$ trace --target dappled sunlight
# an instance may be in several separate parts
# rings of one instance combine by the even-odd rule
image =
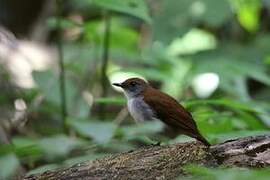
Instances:
[[[7,42],[1,41],[0,46],[1,51],[0,52],[1,59],[0,63],[5,66],[10,71],[12,78],[11,76],[13,82],[20,87],[25,88],[33,88],[35,85],[32,75],[32,71],[40,71],[44,70],[48,68],[52,65],[55,60],[55,53],[53,49],[35,42],[28,41],[24,41],[13,39],[14,42]],[[16,46],[9,46],[8,43],[12,44],[16,44]]]
[[[171,44],[168,48],[168,54],[171,55],[175,55],[173,56],[180,55],[191,54],[212,49],[214,49],[215,48],[217,43],[215,37],[211,34],[205,31],[204,31],[197,29],[192,29],[186,34],[182,37],[180,38],[176,38]]]
[[[216,73],[212,73],[208,72],[210,73],[205,73],[195,76],[192,82],[192,87],[196,95],[200,98],[207,98],[213,94],[218,87],[219,85],[219,77]]]

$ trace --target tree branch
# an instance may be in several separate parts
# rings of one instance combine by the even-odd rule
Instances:
[[[102,90],[101,97],[107,97],[107,89],[108,83],[107,72],[109,57],[110,40],[111,28],[111,21],[110,12],[106,10],[105,12],[104,10],[104,19],[105,29],[104,33],[103,52],[102,57],[101,76],[101,84]],[[103,119],[105,118],[105,113],[106,105],[104,104],[100,104],[99,111],[100,118]]]
[[[93,161],[77,164],[71,167],[29,176],[24,178],[25,180],[48,179],[52,180],[57,179],[61,180],[76,179],[172,179],[177,177],[186,175],[182,166],[189,164],[199,164],[205,166],[209,166],[213,167],[221,165],[231,167],[229,166],[252,167],[264,167],[270,165],[270,136],[265,135],[263,136],[258,136],[242,138],[228,141],[227,142],[215,145],[210,148],[205,147],[199,142],[191,142],[162,146],[149,146],[138,150],[117,154]]]
[[[62,0],[58,0],[56,1],[57,5],[57,46],[59,57],[59,71],[60,69],[59,77],[60,87],[61,103],[62,119],[62,123],[63,129],[66,134],[68,133],[67,116],[67,108],[66,95],[65,78],[65,74],[64,59],[63,54],[62,35],[62,25],[61,21],[62,9]]]

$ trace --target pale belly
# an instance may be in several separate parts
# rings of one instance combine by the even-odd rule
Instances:
[[[133,117],[135,121],[140,122],[147,121],[155,119],[154,114],[154,113],[148,105],[144,102],[142,97],[135,97],[137,98],[132,98],[128,100],[128,109],[132,117]]]

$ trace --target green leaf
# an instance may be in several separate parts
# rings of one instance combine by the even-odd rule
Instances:
[[[125,141],[121,139],[121,140],[118,141],[116,140],[111,141],[105,144],[102,144],[102,148],[105,148],[111,151],[108,151],[111,153],[124,152],[132,150],[137,148],[135,144],[132,144],[132,142]]]
[[[60,92],[58,80],[55,74],[51,71],[44,71],[42,72],[33,72],[33,77],[41,91],[44,93],[45,97],[47,100],[57,104],[60,104]]]
[[[196,1],[198,0],[193,0],[189,10],[192,15],[194,19],[205,22],[210,25],[215,27],[220,26],[230,18],[232,13],[231,14],[231,10],[229,2],[226,0],[218,0],[220,1],[212,0],[204,0]]]
[[[83,145],[83,142],[77,139],[75,139],[68,137],[64,135],[58,135],[47,138],[41,139],[38,143],[38,145],[45,154],[48,160],[54,160],[55,158],[62,157],[66,156],[72,150],[79,146]]]
[[[147,23],[151,23],[151,19],[148,13],[148,9],[146,3],[143,1],[145,0],[92,0],[91,2],[95,5],[109,10],[128,14],[139,18],[147,22]]]
[[[232,17],[231,9],[227,0],[221,0],[217,1],[215,0],[183,0],[179,1],[171,0],[167,0],[165,1],[161,1],[157,13],[153,15],[153,22],[154,40],[159,40],[166,44],[176,37],[181,36],[197,24],[208,24],[211,26],[217,27],[223,24],[227,21]]]
[[[15,155],[13,154],[8,154],[4,156],[0,156],[0,179],[7,179],[11,178],[11,176],[15,174],[17,169],[19,166],[19,161]]]
[[[120,105],[124,105],[126,103],[126,99],[122,97],[107,97],[105,98],[97,98],[95,99],[95,103],[104,104],[111,104]]]
[[[250,106],[245,103],[243,103],[229,99],[210,99],[208,100],[194,100],[186,102],[185,103],[186,107],[189,108],[193,106],[202,105],[220,105],[232,108],[233,109],[248,111],[252,112],[256,112],[257,111],[253,109],[252,106]]]
[[[96,159],[104,157],[105,156],[109,154],[103,153],[105,154],[101,153],[94,154],[90,153],[90,154],[85,155],[71,158],[64,161],[64,164],[68,166],[71,166],[75,164],[80,163],[87,161],[96,160]]]
[[[184,37],[174,39],[170,46],[168,48],[168,54],[171,55],[175,56],[188,54],[192,54],[202,51],[213,49],[215,48],[217,43],[215,38],[212,34],[202,30],[198,29],[191,29],[188,33],[183,36]]]
[[[208,134],[207,136],[210,141],[220,142],[219,143],[229,140],[244,137],[251,136],[266,135],[270,135],[270,132],[266,130],[243,130],[239,131],[233,131],[224,133],[214,134]]]
[[[186,165],[184,168],[186,171],[192,173],[194,175],[198,175],[196,174],[203,175],[210,175],[212,174],[210,170],[210,169],[207,168],[202,166],[196,165],[189,164],[191,165]]]
[[[89,109],[90,109],[89,103],[85,102],[87,101],[81,97],[78,97],[76,101],[74,106],[75,106],[72,110],[72,112],[71,112],[73,116],[80,118],[84,118],[88,117],[89,113]]]
[[[262,55],[263,56],[266,49],[266,42],[257,42],[261,46],[253,45],[248,45],[244,46],[237,43],[224,43],[221,47],[216,50],[197,54],[193,57],[194,61],[194,74],[198,74],[208,72],[213,72],[219,75],[220,79],[220,89],[224,90],[224,91],[236,96],[243,97],[246,95],[236,93],[244,93],[248,91],[239,91],[239,79],[245,80],[246,79],[251,78],[269,86],[270,86],[270,77],[267,71],[267,67],[263,63]],[[265,47],[264,49],[259,47]]]
[[[185,170],[193,175],[191,179],[201,179],[206,180],[210,179],[225,180],[237,180],[241,179],[250,180],[256,179],[257,180],[265,180],[269,179],[270,173],[270,172],[269,168],[256,169],[252,169],[236,168],[238,167],[232,168],[208,168],[197,165],[187,165],[186,167],[185,165]]]
[[[125,126],[120,128],[124,135],[122,136],[126,139],[133,139],[137,137],[137,136],[148,135],[154,134],[162,131],[164,124],[158,121],[150,121],[148,122],[140,123],[135,125]]]
[[[33,76],[37,84],[41,91],[44,95],[46,100],[53,103],[57,105],[60,105],[61,99],[60,92],[60,88],[59,79],[58,77],[53,71],[49,70],[48,71],[38,72],[33,72]],[[66,93],[66,102],[68,106],[68,108],[72,108],[72,106],[71,106],[74,99],[73,99],[76,94],[77,89],[73,82],[69,79],[66,79],[65,83]]]
[[[30,146],[35,144],[36,142],[36,141],[29,138],[17,136],[18,137],[13,137],[12,140],[12,144],[14,144],[17,148],[20,147]]]
[[[106,143],[110,141],[114,134],[114,132],[116,128],[116,124],[115,124],[112,122],[93,121],[80,120],[76,119],[77,120],[71,119],[69,119],[69,122],[70,126],[80,134],[88,137],[93,138],[94,141],[98,143]]]
[[[154,14],[153,15],[153,40],[156,41],[160,41],[165,44],[167,44],[171,42],[175,37],[178,37],[182,35],[188,31],[192,26],[192,24],[189,19],[190,15],[188,12],[192,1],[188,0],[177,1],[173,0],[167,0],[165,1],[160,1],[160,8],[158,12]]]
[[[74,22],[68,19],[59,18],[61,19],[54,17],[52,17],[47,20],[47,24],[50,29],[58,29],[59,27],[58,20],[60,21],[60,25],[62,29],[68,28],[72,28],[77,26],[80,24],[77,24]]]
[[[84,76],[86,74],[85,73],[95,60],[95,56],[97,49],[93,48],[93,47],[90,42],[84,43],[78,43],[74,42],[70,43],[66,42],[63,45],[64,57],[66,72],[67,73],[72,72],[73,74],[71,75],[76,75],[80,77]],[[93,33],[92,36],[94,36]]]
[[[192,65],[190,61],[185,61],[185,59],[175,58],[173,64],[170,69],[167,75],[168,75],[167,79],[164,82],[162,86],[162,90],[166,92],[174,97],[178,97],[182,95],[185,85],[187,76],[191,69]]]
[[[259,112],[260,112],[259,116],[264,123],[268,128],[270,125],[270,104],[266,101],[263,101],[259,102],[253,102],[252,104],[255,109]],[[269,95],[269,92],[268,93]]]
[[[148,79],[154,80],[161,81],[165,80],[168,76],[168,74],[163,72],[159,69],[155,68],[151,69],[145,67],[142,67],[138,68],[126,68],[123,70],[136,73]]]
[[[270,65],[270,55],[265,58],[265,63],[268,65]]]
[[[265,124],[263,124],[261,120],[257,118],[256,118],[249,113],[239,110],[241,111],[238,111],[239,116],[239,120],[243,121],[248,127],[245,129],[257,130],[261,130],[266,128]]]
[[[259,27],[260,15],[261,4],[261,0],[233,0],[231,2],[235,8],[237,13],[237,17],[240,23],[247,31],[251,32],[255,32],[257,31]]]
[[[111,19],[110,38],[110,46],[112,50],[111,49],[112,52],[118,50],[116,49],[120,49],[122,51],[119,53],[124,53],[129,54],[136,53],[138,50],[139,35],[137,31],[130,27],[123,21],[123,18],[115,17]],[[100,46],[103,44],[104,28],[104,23],[101,21],[89,21],[84,24],[85,36],[86,40],[93,42],[98,45]]]
[[[38,144],[36,140],[25,137],[16,136],[18,137],[12,137],[12,143],[14,146],[14,150],[17,156],[18,155],[20,157],[24,157],[29,156],[33,159],[35,158],[33,157],[38,157],[42,155],[42,151]]]
[[[48,164],[41,166],[31,170],[28,172],[27,173],[28,176],[32,174],[36,174],[45,172],[46,171],[53,170],[59,168],[59,165],[55,164]]]

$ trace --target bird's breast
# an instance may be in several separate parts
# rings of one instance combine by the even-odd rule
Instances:
[[[135,98],[128,99],[128,109],[131,115],[135,120],[135,121],[140,122],[151,120],[153,120],[155,115],[152,109],[144,102],[143,97],[133,97]]]

